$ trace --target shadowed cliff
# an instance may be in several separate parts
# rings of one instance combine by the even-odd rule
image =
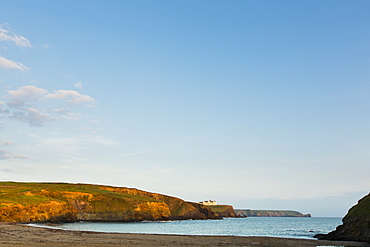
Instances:
[[[118,221],[127,222],[132,221],[155,220],[194,219],[211,219],[218,218],[209,207],[200,204],[187,202],[178,198],[155,193],[146,192],[141,190],[130,188],[83,184],[53,183],[32,183],[0,182],[0,222],[73,222],[82,220],[89,221]]]
[[[359,241],[370,242],[370,193],[368,195],[359,200],[358,204],[354,206],[349,210],[347,214],[343,219],[343,224],[339,226],[333,231],[327,234],[321,234],[314,236],[319,239],[332,240],[340,240]]]

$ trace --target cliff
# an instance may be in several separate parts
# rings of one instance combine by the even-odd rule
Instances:
[[[303,214],[297,211],[285,210],[259,210],[241,209],[236,209],[235,212],[238,217],[311,217],[311,215],[309,214]]]
[[[334,231],[327,234],[320,234],[315,236],[316,238],[328,240],[344,240],[355,241],[370,242],[370,193],[368,195],[359,200],[357,205],[353,206],[348,212],[346,216],[343,219],[343,224],[337,227]]]
[[[221,217],[238,217],[234,211],[234,208],[232,206],[228,205],[211,205],[213,206],[208,206],[215,214],[216,216]]]
[[[195,203],[187,202],[178,198],[131,188],[81,184],[53,183],[32,183],[0,182],[0,222],[73,222],[82,220],[89,221],[118,221],[127,222],[132,221],[155,220],[194,219],[213,219],[218,218],[215,214],[209,207]]]

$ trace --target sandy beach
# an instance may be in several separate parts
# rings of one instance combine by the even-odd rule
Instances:
[[[195,236],[173,235],[134,234],[108,233],[87,232],[75,231],[69,231],[41,228],[34,227],[18,224],[0,224],[0,247],[16,246],[39,247],[45,246],[60,247],[72,246],[91,247],[97,246],[102,247],[125,246],[150,246],[200,246],[204,247],[217,246],[274,246],[278,247],[289,246],[305,246],[309,247],[314,246],[370,246],[370,245],[365,243],[351,242],[326,241],[299,239],[292,239],[265,237],[246,237],[224,236]]]

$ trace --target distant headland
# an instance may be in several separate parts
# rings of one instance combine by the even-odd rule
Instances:
[[[242,209],[236,209],[234,210],[237,216],[244,217],[311,217],[311,214],[304,214],[300,212],[291,210],[260,210]]]

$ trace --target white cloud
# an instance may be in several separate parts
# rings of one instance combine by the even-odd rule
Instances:
[[[72,90],[57,90],[50,94],[46,89],[41,88],[31,85],[30,85],[19,88],[18,90],[7,90],[7,95],[3,96],[4,102],[0,100],[0,113],[3,113],[4,118],[21,121],[27,123],[31,126],[45,126],[59,119],[76,120],[80,119],[81,114],[75,113],[71,113],[69,109],[65,107],[66,103],[79,104],[95,103],[95,99],[87,95],[80,94],[79,92]],[[0,129],[6,126],[1,124],[0,124]]]
[[[0,57],[0,68],[5,69],[18,69],[24,71],[30,69],[21,63],[12,61],[8,59],[1,56]]]
[[[70,120],[78,120],[80,118],[81,114],[68,113],[64,115],[63,118]]]
[[[27,86],[22,87],[18,90],[8,90],[8,96],[7,98],[11,101],[16,100],[27,101],[36,100],[40,100],[46,93],[47,95],[47,90],[40,88],[37,87],[32,85],[29,85]]]
[[[14,42],[15,44],[15,45],[23,47],[32,47],[31,42],[26,38],[13,32],[13,31],[10,26],[11,25],[7,25],[3,24],[4,25],[0,25],[0,41],[7,41]]]
[[[77,104],[90,102],[94,102],[96,100],[95,99],[87,95],[83,95],[73,90],[57,90],[50,94],[46,95],[47,98],[56,99],[65,100],[70,103]]]
[[[42,99],[47,92],[47,90],[30,85],[22,87],[18,90],[8,90],[8,96],[4,97],[4,98],[8,99],[7,105],[11,108],[22,108],[31,105],[31,102],[36,101],[42,100]]]
[[[56,112],[55,113],[63,115],[68,114],[69,110],[64,108],[57,108],[52,110],[54,111],[52,112]]]
[[[50,114],[41,112],[36,109],[30,108],[20,111],[15,112],[11,115],[8,117],[11,119],[22,121],[27,123],[31,126],[42,126],[47,125],[59,118],[54,117]]]
[[[75,84],[74,83],[74,87],[82,89],[83,85],[84,84],[80,81],[78,82]]]
[[[22,36],[15,33],[14,32],[9,24],[4,24],[0,25],[0,41],[4,42],[13,43],[17,46],[24,47],[32,47],[31,42],[26,38]],[[0,56],[0,69],[17,69],[22,71],[26,70],[30,69],[21,63],[13,61],[4,57]]]

